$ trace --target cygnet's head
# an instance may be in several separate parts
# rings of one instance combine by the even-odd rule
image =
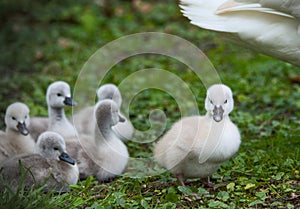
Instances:
[[[110,99],[114,101],[120,109],[122,102],[122,97],[120,92],[117,86],[113,84],[106,84],[102,86],[97,90],[97,96],[99,101],[106,99]]]
[[[23,103],[17,102],[8,106],[6,110],[5,121],[6,127],[11,130],[18,132],[19,132],[25,136],[29,134],[29,132],[28,127],[30,123],[29,108]]]
[[[46,97],[47,103],[50,107],[55,108],[62,108],[66,105],[72,106],[76,106],[77,105],[75,101],[71,98],[71,94],[70,87],[66,82],[61,81],[58,81],[54,82],[48,86]]]
[[[221,84],[215,84],[210,87],[207,91],[207,93],[205,103],[205,107],[209,115],[211,115],[216,122],[219,122],[233,110],[234,103],[231,89],[225,85]]]
[[[109,99],[104,99],[106,100],[102,100],[97,103],[95,109],[95,115],[97,122],[98,126],[105,124],[111,127],[112,126],[116,125],[119,122],[123,122],[126,120],[121,116],[119,114],[119,109],[117,105],[114,101]]]
[[[75,160],[70,157],[66,152],[66,147],[65,142],[62,136],[59,134],[55,132],[48,131],[43,133],[42,133],[38,138],[35,150],[35,152],[40,154],[41,155],[46,158],[64,161],[68,163],[73,165],[75,164]]]

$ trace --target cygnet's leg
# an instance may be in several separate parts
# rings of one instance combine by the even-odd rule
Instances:
[[[185,186],[183,174],[178,174],[176,175],[178,182],[182,185],[180,186]]]
[[[209,188],[213,188],[211,189],[215,190],[222,187],[226,186],[228,183],[224,182],[222,183],[214,184],[214,183],[210,181],[210,177],[205,177],[207,178],[203,178],[202,181],[203,185]]]
[[[202,179],[202,183],[206,186],[209,187],[214,188],[214,184],[210,181],[210,177],[209,176],[207,177]]]

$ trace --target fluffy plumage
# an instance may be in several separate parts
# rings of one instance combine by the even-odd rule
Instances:
[[[86,107],[74,115],[72,120],[76,127],[76,130],[80,133],[90,135],[94,133],[94,129],[96,121],[94,116],[93,115],[94,111],[94,107]],[[122,97],[118,87],[113,84],[105,84],[98,89],[97,92],[98,101],[101,101],[106,99],[110,99],[114,101],[117,105],[120,111],[121,106],[122,102]],[[134,128],[131,122],[120,112],[119,114],[126,120],[122,123],[118,123],[112,127],[113,132],[114,131],[118,138],[119,138],[123,141],[127,141],[131,139],[134,133]]]
[[[112,130],[112,127],[121,121],[122,123],[124,120],[119,114],[118,108],[115,102],[109,99],[98,102],[95,107],[94,116],[96,118],[96,122],[94,125],[94,133],[92,136],[84,135],[80,135],[80,142],[71,142],[67,143],[67,150],[77,160],[80,173],[80,178],[84,179],[89,176],[93,176],[100,181],[104,181],[114,177],[123,173],[127,165],[129,156],[127,148],[124,144],[115,134]]]
[[[17,102],[8,106],[6,110],[5,119],[6,128],[5,132],[0,132],[0,162],[8,158],[18,154],[25,153],[32,153],[34,149],[35,143],[29,134],[28,127],[30,123],[29,109],[24,103]]]
[[[54,132],[44,132],[39,136],[34,154],[20,155],[14,157],[3,162],[0,167],[0,173],[5,183],[8,183],[15,191],[24,177],[24,187],[28,189],[33,186],[46,184],[44,189],[47,191],[54,189],[58,191],[69,191],[68,184],[77,184],[79,173],[78,168],[74,160],[67,154],[64,139],[60,135]]]
[[[233,110],[233,100],[231,91],[227,86],[218,84],[210,87],[207,92],[207,96],[205,102],[205,107],[208,113],[204,116],[196,116],[186,117],[176,122],[166,134],[155,144],[154,155],[156,161],[163,167],[169,170],[176,175],[180,183],[184,185],[183,177],[192,178],[206,178],[213,174],[219,167],[221,163],[229,159],[238,151],[240,143],[240,135],[238,129],[235,124],[232,123],[228,115]]]
[[[46,99],[48,107],[48,118],[36,117],[32,118],[30,128],[31,133],[34,139],[36,139],[43,132],[47,130],[56,132],[63,136],[65,139],[76,136],[77,134],[76,130],[66,117],[65,114],[64,107],[68,105],[69,106],[73,106],[77,103],[72,100],[71,95],[70,86],[65,82],[61,81],[57,81],[51,84],[50,84],[47,90]]]

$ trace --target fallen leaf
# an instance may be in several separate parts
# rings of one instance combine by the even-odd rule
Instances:
[[[256,185],[252,183],[248,183],[244,188],[246,190],[247,190],[256,186]]]

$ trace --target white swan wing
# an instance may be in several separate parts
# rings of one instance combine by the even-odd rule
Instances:
[[[180,6],[184,15],[191,20],[191,23],[202,28],[225,33],[222,34],[236,43],[263,53],[294,64],[300,67],[300,32],[299,27],[300,21],[296,16],[292,16],[291,14],[300,12],[298,10],[288,6],[280,11],[276,10],[276,7],[278,7],[279,3],[272,8],[266,6],[269,1],[247,0],[216,0],[212,1],[206,0],[181,0],[181,4]],[[290,2],[297,6],[300,7],[300,2]],[[282,11],[290,11],[290,14]],[[288,0],[286,1],[279,1],[282,2],[289,2]],[[250,2],[247,4],[244,2]]]
[[[228,0],[238,2],[245,4],[257,3],[258,4],[262,7],[264,8],[268,8],[272,9],[276,11],[279,11],[283,13],[288,14],[296,18],[300,18],[300,1],[298,0]]]
[[[293,18],[299,18],[300,16],[300,1],[295,2],[297,1],[292,0],[288,1],[276,0],[228,0],[221,4],[216,11],[216,14],[223,14],[227,12],[249,11],[253,11],[267,13],[286,17]]]

